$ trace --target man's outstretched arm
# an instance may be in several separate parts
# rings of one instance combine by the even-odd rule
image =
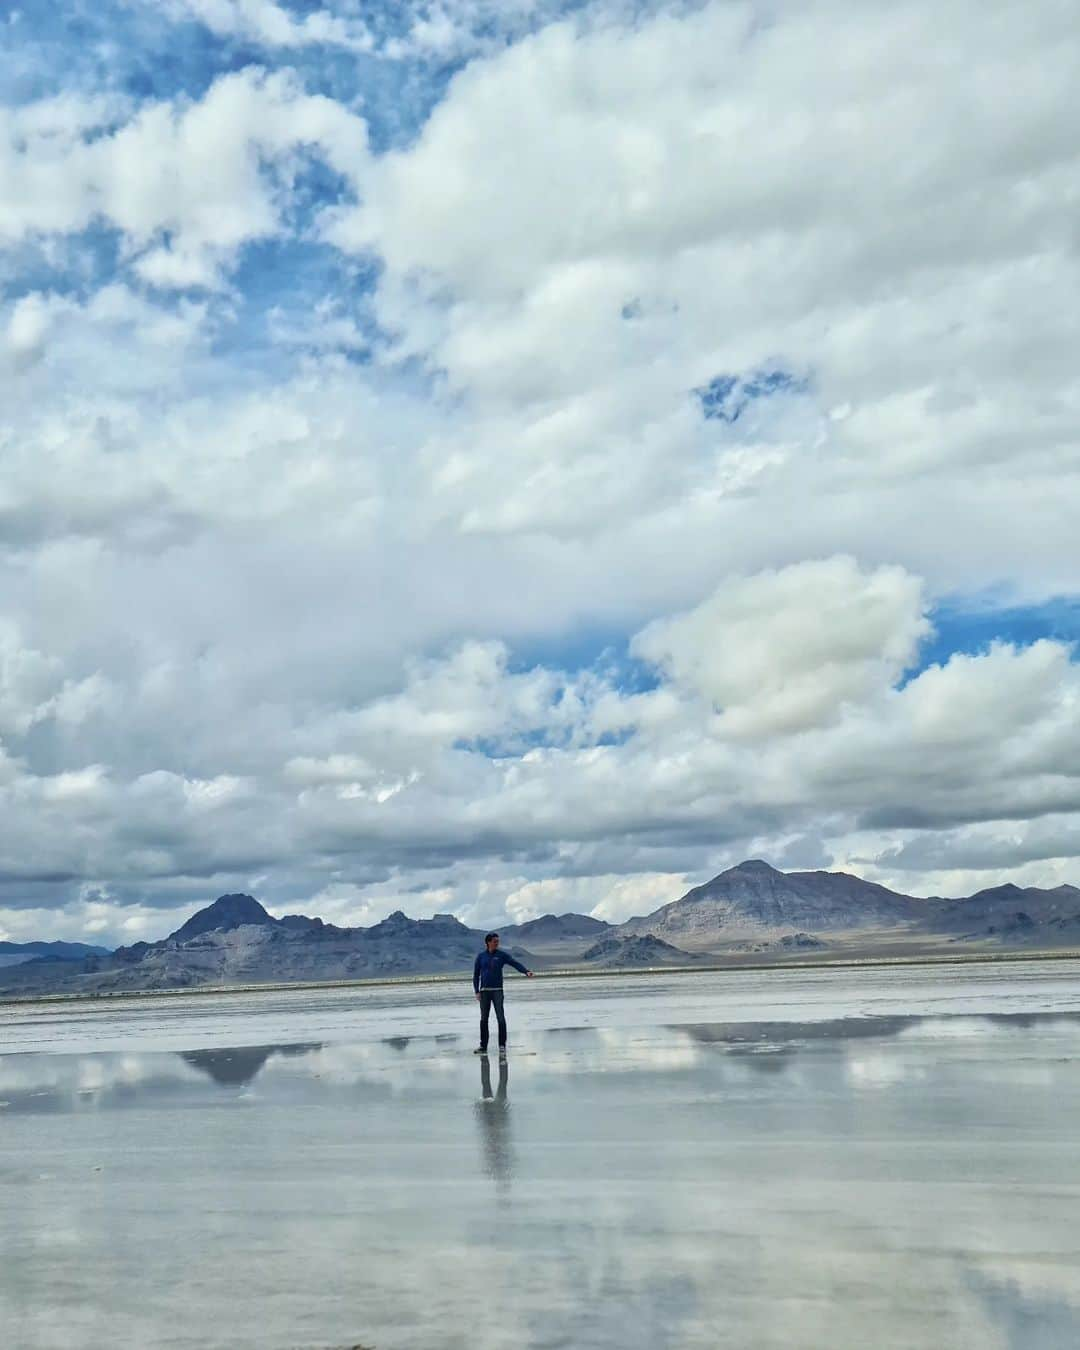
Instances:
[[[527,976],[531,976],[532,972],[504,951],[503,955],[506,962],[523,974]]]

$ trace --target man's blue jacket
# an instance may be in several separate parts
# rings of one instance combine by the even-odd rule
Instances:
[[[491,952],[485,949],[477,955],[474,965],[473,979],[474,991],[478,993],[482,990],[503,990],[503,965],[508,964],[523,974],[529,974],[526,968],[502,950]]]

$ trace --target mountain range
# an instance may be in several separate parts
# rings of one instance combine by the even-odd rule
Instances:
[[[0,941],[0,967],[10,966],[42,960],[71,961],[81,961],[87,956],[108,954],[108,948],[80,943],[33,941],[26,943],[16,943],[8,941]]]
[[[839,955],[1056,948],[1080,946],[1080,888],[1068,885],[1045,889],[1000,885],[960,899],[914,898],[843,872],[809,871],[784,873],[757,859],[731,868],[652,913],[615,925],[581,914],[550,915],[499,929],[504,947],[530,968],[613,970],[807,957],[815,953]],[[299,913],[275,919],[253,896],[229,893],[200,910],[166,938],[109,950],[65,943],[0,944],[0,997],[52,993],[99,993],[239,984],[401,977],[429,974],[467,974],[485,934],[446,914],[413,920],[399,910],[371,927],[341,927]]]

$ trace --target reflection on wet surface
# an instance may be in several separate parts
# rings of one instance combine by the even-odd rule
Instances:
[[[763,1041],[793,1043],[803,1041],[836,1039],[843,1040],[889,1037],[933,1027],[941,1020],[925,1015],[859,1016],[799,1022],[736,1022],[675,1026],[673,1030],[682,1031],[701,1043],[751,1044]],[[980,1027],[1024,1031],[1040,1027],[1051,1028],[1058,1023],[1080,1027],[1080,1013],[1064,1011],[1026,1014],[1012,1013],[1006,1014],[982,1013],[975,1017],[953,1016],[949,1021],[950,1034],[962,1033],[967,1029],[977,1033]]]
[[[493,1090],[490,1058],[480,1055],[481,1099],[476,1105],[476,1116],[482,1144],[483,1169],[487,1175],[499,1182],[509,1182],[513,1172],[513,1162],[508,1094],[509,1068],[506,1060],[499,1060],[497,1089]]]
[[[258,1074],[272,1055],[293,1056],[302,1055],[321,1049],[319,1044],[300,1043],[295,1045],[244,1047],[228,1049],[206,1049],[181,1052],[181,1057],[185,1063],[203,1071],[214,1081],[225,1086],[247,1085]]]
[[[993,1012],[978,989],[953,1013],[931,999],[920,1013],[900,1013],[890,971],[847,987],[840,971],[806,997],[787,997],[784,1017],[739,1014],[775,1006],[773,990],[657,981],[654,995],[563,999],[557,990],[516,1000],[509,1062],[471,1054],[472,997],[428,999],[406,1034],[386,1034],[411,1016],[401,994],[366,1021],[330,1002],[303,1004],[294,1038],[258,1035],[286,1025],[280,1000],[245,1010],[246,1045],[219,1044],[214,1020],[166,1011],[157,1033],[142,1007],[131,1015],[140,1031],[95,1054],[82,1049],[84,1018],[50,1022],[53,1052],[0,1053],[0,1325],[10,1346],[332,1347],[615,1348],[964,1347],[1001,1350],[1080,1346],[1080,980],[1067,988],[1055,971],[1052,983],[995,987],[1008,1012]],[[178,1024],[193,1038],[176,1046]]]

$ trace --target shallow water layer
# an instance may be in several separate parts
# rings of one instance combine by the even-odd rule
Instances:
[[[4,1346],[441,1347],[968,1347],[1037,1350],[1080,1343],[1080,965],[1053,961],[1020,966],[754,972],[516,984],[507,993],[512,1039],[507,1063],[476,1057],[472,995],[447,986],[297,992],[91,1005],[25,1005],[0,1011],[0,1318]]]

